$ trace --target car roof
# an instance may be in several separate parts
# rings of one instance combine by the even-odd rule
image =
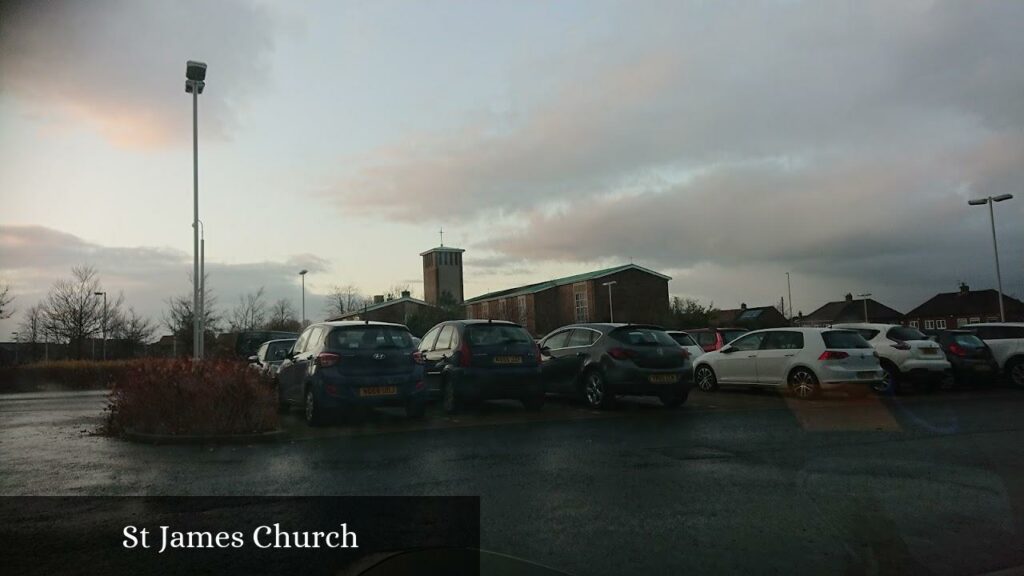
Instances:
[[[768,328],[751,331],[747,333],[758,333],[784,331],[807,333],[822,333],[830,331],[851,331],[851,329],[845,328],[812,327],[779,327],[777,328]]]
[[[367,321],[330,321],[318,323],[317,325],[332,327],[338,327],[371,326],[385,326],[407,328],[405,325],[401,324],[375,321]]]
[[[903,327],[899,324],[879,323],[837,323],[832,325],[834,328],[857,329],[870,329],[885,330],[896,327]]]
[[[269,340],[263,343],[267,344],[283,342],[294,342],[298,339],[296,338],[289,338],[285,339],[279,339]]]

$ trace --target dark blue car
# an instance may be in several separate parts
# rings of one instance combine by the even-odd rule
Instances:
[[[539,349],[530,334],[521,326],[511,322],[492,320],[459,320],[440,323],[425,334],[418,349],[424,358],[430,387],[441,392],[445,411],[450,414],[459,411],[465,403],[493,399],[517,399],[528,409],[540,409],[544,401],[544,391],[540,375]]]
[[[408,417],[419,417],[423,415],[427,398],[422,357],[413,344],[413,338],[407,327],[389,322],[328,322],[311,325],[300,336],[278,370],[277,377],[280,403],[286,409],[294,404],[303,406],[307,424],[319,425],[341,409],[359,406],[403,406]]]

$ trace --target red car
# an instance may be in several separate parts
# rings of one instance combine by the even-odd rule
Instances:
[[[701,329],[683,330],[692,337],[705,352],[710,352],[718,350],[733,340],[749,331],[743,328],[699,328]]]

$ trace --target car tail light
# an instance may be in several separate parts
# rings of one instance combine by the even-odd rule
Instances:
[[[895,349],[905,351],[911,349],[910,345],[905,342],[901,341],[894,341],[890,345]]]
[[[949,352],[954,355],[961,357],[966,357],[967,353],[965,349],[957,344],[949,344]]]
[[[323,367],[330,367],[339,363],[341,359],[339,355],[331,353],[322,352],[315,358],[314,363],[316,366]]]
[[[689,351],[684,348],[680,348],[680,355],[684,360],[690,358],[691,355],[690,355]]]
[[[425,362],[424,358],[421,352],[417,350],[412,353],[412,358],[415,364],[424,364]]]
[[[333,396],[337,396],[338,392],[336,386],[332,384],[329,384],[325,386],[325,391],[328,395]]]
[[[624,360],[629,359],[635,357],[636,354],[632,351],[621,348],[615,347],[608,350],[608,354],[612,357],[619,360]]]
[[[469,367],[471,362],[471,350],[469,346],[467,341],[463,341],[459,350],[460,354],[459,362],[459,366],[464,367]]]
[[[844,359],[849,357],[849,353],[842,351],[836,351],[826,350],[819,356],[819,360],[823,361],[830,360],[835,360]]]

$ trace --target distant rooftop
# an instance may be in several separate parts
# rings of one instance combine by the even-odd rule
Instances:
[[[534,293],[558,286],[597,279],[606,276],[632,269],[638,270],[668,280],[672,279],[670,277],[635,264],[627,264],[619,266],[561,278],[485,294],[466,300],[465,305],[497,298],[505,298]]]

